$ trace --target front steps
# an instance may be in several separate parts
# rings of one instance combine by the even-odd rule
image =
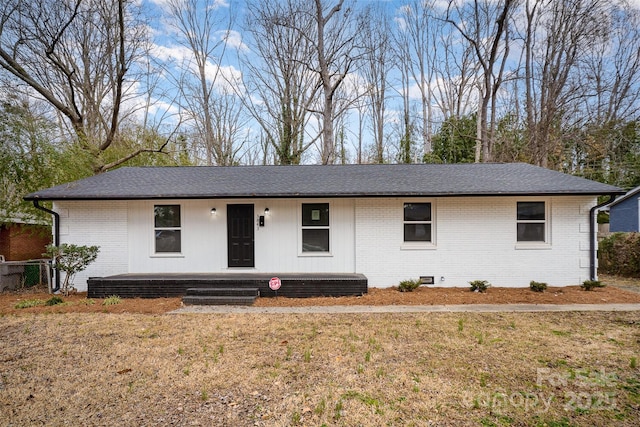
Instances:
[[[250,288],[227,287],[223,288],[187,288],[182,302],[186,305],[252,305],[259,294],[258,288]]]

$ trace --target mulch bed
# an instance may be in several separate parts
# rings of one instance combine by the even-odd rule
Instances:
[[[256,301],[255,306],[263,307],[349,305],[443,305],[482,304],[594,304],[617,303],[640,303],[640,291],[640,280],[636,279],[623,279],[606,276],[602,281],[606,283],[620,283],[621,287],[609,286],[586,292],[578,286],[558,287],[550,287],[543,293],[534,292],[527,288],[489,288],[486,293],[471,292],[466,288],[421,287],[411,292],[400,292],[395,288],[370,288],[368,294],[356,297],[335,297],[289,298],[282,297],[260,298]],[[35,288],[20,291],[0,293],[0,315],[36,313],[66,313],[70,312],[91,313],[95,312],[120,313],[162,314],[179,308],[182,304],[181,298],[134,299],[122,299],[118,304],[106,305],[104,299],[87,299],[86,293],[77,293],[64,298],[64,304],[49,306],[43,305],[27,308],[15,308],[16,304],[25,300],[38,300],[47,301],[51,296],[42,289]]]

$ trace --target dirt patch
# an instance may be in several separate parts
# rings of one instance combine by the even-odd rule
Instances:
[[[260,307],[292,307],[343,305],[453,305],[476,304],[598,304],[621,303],[640,303],[640,279],[621,278],[612,276],[602,276],[602,280],[608,287],[585,291],[578,286],[560,287],[551,287],[542,293],[534,292],[527,288],[491,288],[485,293],[470,292],[468,288],[421,287],[412,292],[400,292],[395,288],[370,288],[368,294],[355,297],[335,297],[289,298],[281,297],[259,298],[254,305]],[[52,297],[41,289],[34,288],[18,292],[7,292],[0,294],[0,314],[39,313],[126,313],[159,314],[175,310],[182,305],[181,298],[133,299],[121,299],[118,304],[105,305],[105,299],[88,299],[85,292],[63,297],[64,304],[52,306],[41,305],[28,308],[16,308],[17,303],[35,300],[46,301]]]

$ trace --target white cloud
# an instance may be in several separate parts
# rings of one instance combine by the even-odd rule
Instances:
[[[216,10],[222,8],[229,8],[230,6],[228,0],[214,0],[208,7],[212,10]],[[150,3],[155,5],[162,9],[166,9],[170,2],[176,2],[176,0],[145,0]],[[204,1],[202,5],[203,6],[207,4],[207,1]],[[180,0],[184,2],[189,0]]]
[[[209,83],[213,84],[215,88],[222,92],[226,92],[229,93],[234,91],[234,87],[237,90],[242,88],[242,74],[240,70],[230,65],[219,66],[211,62],[207,62],[205,70],[206,77]],[[241,94],[242,90],[240,90]]]
[[[237,31],[233,30],[224,30],[216,32],[216,34],[221,40],[225,40],[229,47],[235,48],[235,49],[243,51],[250,51],[247,45],[243,43],[241,33]]]
[[[168,3],[169,3],[169,0],[147,0],[148,2],[157,6],[163,9],[165,9],[166,8]]]
[[[229,8],[229,2],[226,0],[214,0],[213,4],[209,7],[214,10],[221,8]]]
[[[191,50],[183,46],[164,46],[155,44],[151,50],[151,54],[156,58],[162,61],[177,61],[181,63],[189,60],[192,58],[193,54]]]

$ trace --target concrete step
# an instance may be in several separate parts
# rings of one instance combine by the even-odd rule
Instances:
[[[186,305],[252,305],[257,297],[257,295],[251,296],[221,296],[199,295],[185,295],[182,302]]]

